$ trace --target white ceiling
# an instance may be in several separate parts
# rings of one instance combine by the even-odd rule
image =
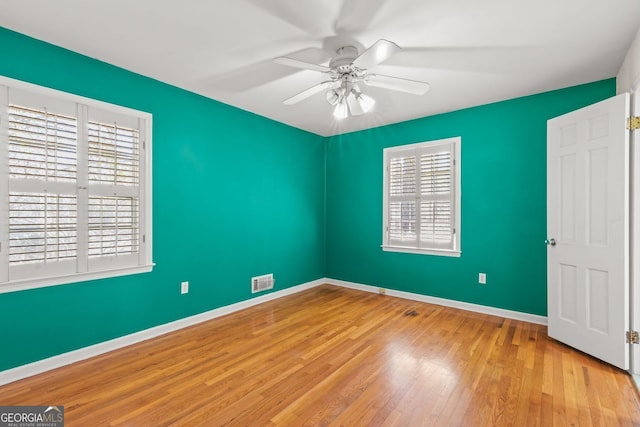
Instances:
[[[311,132],[325,136],[359,130],[607,78],[615,76],[640,25],[640,2],[636,0],[321,0],[161,0],[1,0],[0,5],[0,25],[16,31]],[[270,61],[279,55],[327,65],[332,50],[346,43],[366,48],[382,37],[396,43],[404,50],[376,68],[372,72],[429,82],[432,86],[424,97],[365,86],[362,90],[377,100],[374,112],[336,122],[322,92],[293,106],[282,105],[283,100],[325,79],[321,73],[289,68]]]

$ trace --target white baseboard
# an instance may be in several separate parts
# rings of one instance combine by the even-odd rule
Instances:
[[[380,292],[378,287],[327,278],[323,278],[289,288],[219,308],[131,334],[94,345],[69,352],[0,372],[0,386],[93,357],[178,330],[219,317],[272,300],[303,291],[326,283],[337,286],[375,293]],[[412,300],[434,304],[540,324],[547,325],[547,317],[525,313],[424,295],[394,290],[386,289],[386,295]]]
[[[413,293],[389,289],[385,289],[385,294],[391,296],[428,303],[471,311],[486,314],[544,325],[547,325],[547,318],[542,316],[492,307],[453,300],[429,296]],[[332,279],[325,279],[324,283],[374,293],[379,293],[379,287]]]
[[[634,385],[636,389],[636,391],[640,392],[640,376],[633,374],[630,372],[633,382]]]
[[[195,315],[118,338],[69,352],[0,372],[0,385],[6,384],[99,355],[172,332],[190,326],[232,313],[253,306],[299,292],[326,283],[325,278],[313,281],[285,289]]]

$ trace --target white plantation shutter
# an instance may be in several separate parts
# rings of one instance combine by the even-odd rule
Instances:
[[[7,116],[8,158],[8,266],[11,279],[23,279],[33,275],[68,274],[75,272],[75,259],[77,255],[77,129],[76,108],[74,104],[18,92],[12,94]]]
[[[428,145],[420,150],[420,172],[418,177],[420,188],[420,247],[436,249],[446,249],[453,250],[454,235],[453,218],[454,190],[453,186],[454,180],[453,144]]]
[[[416,192],[417,188],[416,178],[417,166],[416,156],[411,153],[391,158],[389,165],[389,192],[390,196],[389,211],[389,239],[394,242],[401,243],[415,244],[418,235],[417,224]]]
[[[89,268],[97,268],[102,265],[135,263],[138,257],[141,236],[139,219],[140,215],[140,153],[141,149],[140,136],[140,126],[137,119],[124,116],[117,116],[95,109],[89,109],[87,133],[88,145],[88,244]]]
[[[77,200],[75,195],[53,194],[28,192],[30,193],[9,192],[9,265],[16,265],[38,263],[49,263],[65,260],[74,259],[77,254]]]
[[[89,172],[89,182],[128,186],[137,186],[139,182],[139,173],[140,169],[139,160],[139,131],[136,127],[125,127],[116,123],[102,123],[94,121],[88,121],[89,160],[88,164]]]
[[[89,229],[88,252],[89,257],[111,256],[137,253],[139,245],[138,208],[138,199],[133,197],[114,197],[105,196],[101,197],[89,197],[88,211],[89,215]]]
[[[390,250],[401,248],[423,252],[439,251],[459,254],[459,195],[459,178],[456,159],[459,155],[460,138],[449,139],[409,145],[385,149],[385,166],[383,248]]]
[[[453,235],[454,231],[452,221],[451,201],[440,201],[435,200],[431,201],[422,201],[420,213],[420,241],[427,247],[440,247],[452,249]]]
[[[9,170],[10,178],[18,179],[22,178],[41,179],[45,181],[75,182],[77,171],[77,118],[65,115],[52,113],[45,107],[37,109],[16,105],[9,105]]]
[[[76,97],[33,86],[33,91],[21,89],[26,85],[10,80],[11,86],[0,86],[0,139],[0,205],[6,209],[7,215],[0,217],[0,292],[11,290],[124,274],[142,266],[144,271],[150,271],[150,252],[144,245],[149,229],[145,193],[148,188],[145,175],[145,163],[150,159],[142,148],[149,115],[97,102],[92,106],[77,102]],[[98,104],[109,106],[99,109]]]

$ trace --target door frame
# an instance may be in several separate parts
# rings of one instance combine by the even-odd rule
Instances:
[[[636,331],[640,331],[640,147],[635,146],[640,143],[640,130],[631,131],[630,140],[630,153],[631,163],[630,172],[631,176],[630,180],[631,234],[630,256],[631,260],[630,283],[630,322],[631,330]],[[638,75],[630,91],[630,110],[631,116],[640,116],[640,75]],[[640,376],[640,346],[636,345],[630,345],[630,373],[635,376]]]

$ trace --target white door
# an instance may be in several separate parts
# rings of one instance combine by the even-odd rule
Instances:
[[[629,321],[629,133],[626,129],[626,119],[629,115],[629,94],[623,94],[550,120],[547,127],[547,200],[548,330],[549,336],[623,369],[629,369],[629,350],[625,337]]]

